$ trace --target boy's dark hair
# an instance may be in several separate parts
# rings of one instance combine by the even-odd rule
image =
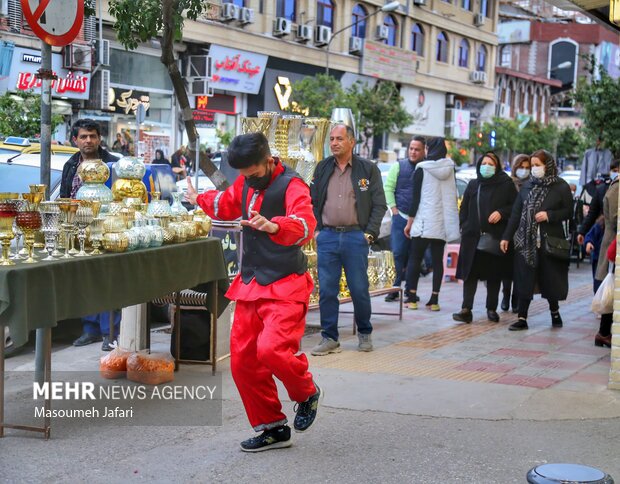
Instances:
[[[411,144],[411,142],[416,141],[422,143],[423,146],[426,146],[426,138],[422,136],[418,135],[412,137],[409,143],[409,147]]]
[[[250,134],[238,135],[232,140],[228,148],[228,162],[230,166],[236,169],[243,169],[255,165],[259,165],[267,159],[271,154],[269,147],[267,138],[261,133],[248,133]]]
[[[614,158],[610,163],[610,170],[613,169],[619,168],[620,164],[620,160],[616,158]]]
[[[101,136],[100,127],[98,123],[92,119],[84,118],[85,119],[80,119],[73,124],[72,129],[72,137],[78,138],[77,137],[80,128],[89,131],[96,131],[98,136]]]

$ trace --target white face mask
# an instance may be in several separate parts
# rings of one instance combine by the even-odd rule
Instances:
[[[531,170],[532,175],[536,178],[543,178],[545,174],[545,167],[543,166],[533,166]]]
[[[516,176],[520,179],[524,179],[528,177],[530,173],[530,170],[526,168],[518,168],[516,171]]]

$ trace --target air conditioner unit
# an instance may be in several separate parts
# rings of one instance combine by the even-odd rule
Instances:
[[[315,34],[315,39],[314,41],[316,46],[322,46],[326,45],[330,42],[331,36],[331,28],[326,26],[320,25],[316,27]]]
[[[91,90],[91,94],[89,103],[93,109],[104,110],[108,110],[110,101],[109,93],[110,89],[110,71],[106,69],[100,69],[92,79]]]
[[[479,13],[478,13],[474,15],[474,20],[473,22],[475,26],[479,27],[485,24],[485,17],[483,14]]]
[[[291,33],[292,22],[288,18],[278,17],[273,22],[273,35],[277,37],[281,37],[287,35]]]
[[[426,4],[426,0],[413,0],[414,5],[421,6],[425,6]]]
[[[455,94],[448,93],[447,95],[446,93],[446,107],[454,107],[455,101]]]
[[[234,20],[238,20],[240,15],[239,8],[238,6],[232,3],[223,3],[221,11],[221,20],[226,22]]]
[[[96,62],[100,65],[108,66],[110,63],[110,44],[109,40],[102,39],[98,39],[95,44],[96,58]]]
[[[364,39],[359,37],[350,37],[349,42],[349,52],[350,54],[354,54],[361,55],[363,51],[364,41]]]
[[[307,25],[301,24],[297,26],[295,39],[299,42],[306,42],[312,40],[312,36],[313,34],[311,25]]]
[[[254,9],[245,7],[243,7],[240,12],[239,21],[242,25],[254,23]]]
[[[377,40],[387,40],[389,35],[389,28],[385,25],[378,25],[376,28],[376,34],[375,36]]]
[[[485,84],[487,81],[487,76],[486,72],[482,71],[474,71],[470,72],[470,80],[472,83],[479,84]]]
[[[63,67],[67,69],[78,70],[90,72],[92,68],[92,50],[89,45],[71,44],[65,47],[64,52]]]
[[[213,74],[213,59],[211,56],[203,55],[188,55],[186,61],[185,77],[189,79],[211,79]]]

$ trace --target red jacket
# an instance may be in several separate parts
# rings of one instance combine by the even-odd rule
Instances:
[[[617,247],[617,241],[615,238],[610,245],[607,251],[607,257],[610,262],[615,263]]]
[[[286,216],[275,217],[270,220],[279,226],[277,233],[268,235],[274,243],[287,246],[295,245],[302,246],[312,239],[316,226],[316,220],[314,216],[310,196],[309,187],[300,179],[294,178],[288,185],[285,197]],[[248,285],[244,284],[239,275],[236,276],[226,295],[231,300],[253,301],[259,299],[283,299],[306,303],[314,285],[310,276],[307,272],[302,275],[292,274],[269,285],[263,287],[253,279]],[[198,195],[197,200],[198,205],[213,219],[230,221],[242,218],[242,192],[245,182],[245,177],[239,176],[232,185],[224,191],[210,190]],[[284,171],[282,164],[276,160],[272,174],[272,181]],[[261,192],[258,196],[253,209],[259,212],[265,195]],[[254,190],[249,187],[247,195],[247,203],[251,200]]]

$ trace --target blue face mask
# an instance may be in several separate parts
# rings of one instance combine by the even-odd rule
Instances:
[[[617,178],[618,178],[619,173],[617,172],[610,172],[610,178],[612,181],[616,179]]]
[[[488,178],[492,177],[495,173],[496,170],[494,166],[488,165],[481,165],[480,168],[480,173],[483,178]]]

